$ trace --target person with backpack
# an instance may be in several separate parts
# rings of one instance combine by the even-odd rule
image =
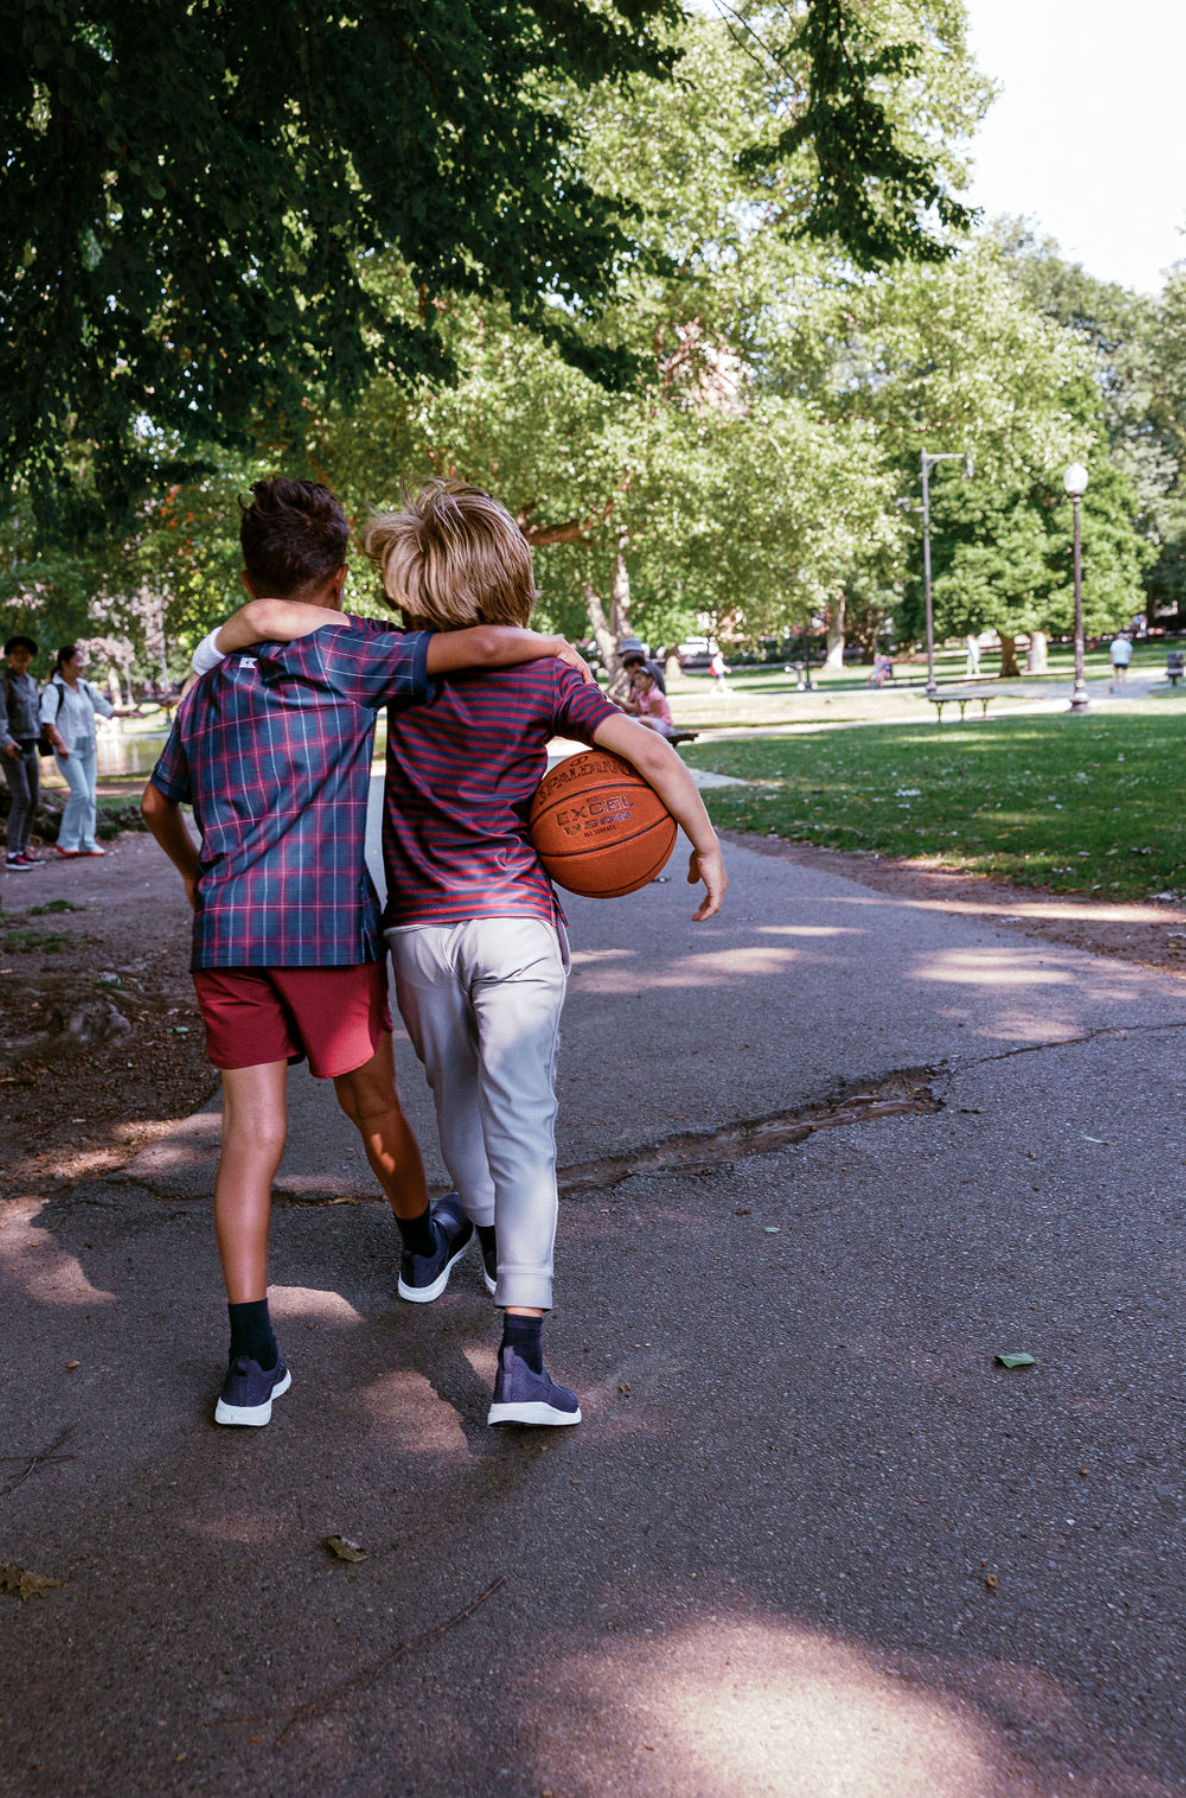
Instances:
[[[80,645],[71,644],[59,649],[49,680],[41,696],[40,719],[53,746],[56,764],[71,793],[63,813],[56,849],[62,857],[101,856],[107,853],[96,842],[97,800],[97,753],[95,716],[110,717],[115,709],[107,698],[81,675],[87,655]]]
[[[38,744],[40,733],[38,685],[28,669],[38,650],[35,641],[26,635],[13,635],[4,643],[5,667],[0,684],[0,766],[10,793],[5,864],[7,872],[26,872],[41,864],[28,850],[28,841],[39,799],[39,765]]]

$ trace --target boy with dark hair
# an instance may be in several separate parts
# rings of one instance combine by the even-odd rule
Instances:
[[[28,842],[39,799],[39,770],[40,701],[36,682],[28,670],[38,648],[34,640],[24,634],[10,636],[4,645],[5,667],[0,678],[0,762],[10,794],[5,865],[9,872],[24,872],[40,865],[39,859],[28,853]]]
[[[216,1234],[228,1293],[231,1331],[230,1363],[215,1415],[219,1423],[262,1426],[291,1380],[271,1328],[266,1294],[270,1191],[286,1139],[286,1068],[307,1055],[314,1076],[333,1079],[339,1102],[361,1133],[367,1157],[402,1227],[423,1217],[428,1202],[420,1154],[397,1099],[378,902],[364,863],[366,805],[376,713],[385,704],[395,714],[428,698],[432,676],[570,652],[561,640],[522,630],[484,628],[445,638],[420,632],[397,636],[373,621],[340,617],[349,526],[334,497],[321,485],[279,479],[257,482],[241,523],[245,585],[256,596],[283,582],[285,614],[312,621],[312,633],[288,644],[266,641],[272,600],[256,598],[240,615],[252,653],[232,656],[201,680],[184,700],[141,803],[146,823],[184,878],[195,911],[193,972],[210,1055],[223,1077],[223,1137],[215,1195]],[[181,813],[190,802],[202,840],[196,847]]]
[[[669,745],[554,661],[539,661],[480,678],[462,674],[438,689],[427,704],[389,718],[383,845],[388,894],[384,923],[394,962],[400,1010],[434,1094],[442,1154],[458,1190],[423,1216],[432,1236],[423,1253],[409,1242],[401,1263],[400,1295],[421,1303],[437,1298],[477,1228],[489,1288],[505,1316],[490,1423],[572,1425],[582,1420],[576,1395],[550,1378],[543,1365],[542,1319],[552,1304],[553,1246],[557,1216],[554,1077],[568,960],[563,914],[528,836],[527,817],[553,735],[574,738],[623,755],[653,785],[693,843],[688,879],[706,885],[696,922],[717,912],[727,883],[717,840],[691,776]],[[400,513],[374,518],[365,545],[383,573],[385,592],[407,622],[436,629],[435,643],[456,642],[473,626],[493,619],[526,626],[536,597],[530,548],[507,510],[482,490],[454,481],[437,481]],[[279,615],[272,628],[286,635],[307,627],[302,618]]]

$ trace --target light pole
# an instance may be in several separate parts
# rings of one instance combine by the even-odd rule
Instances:
[[[1074,682],[1070,711],[1075,714],[1082,714],[1089,709],[1089,699],[1085,680],[1084,665],[1085,651],[1081,585],[1080,504],[1088,484],[1088,470],[1082,465],[1076,462],[1067,468],[1064,475],[1064,488],[1073,506],[1073,569],[1075,614],[1074,637]]]
[[[970,479],[975,471],[971,453],[961,454],[957,453],[929,454],[924,447],[921,451],[921,471],[923,522],[924,576],[927,650],[927,679],[925,691],[928,698],[934,697],[937,692],[934,668],[934,641],[930,537],[929,480],[931,467],[944,460],[964,460],[964,479]]]

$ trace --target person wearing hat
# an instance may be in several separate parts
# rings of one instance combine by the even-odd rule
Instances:
[[[619,668],[608,688],[607,696],[619,704],[631,698],[633,693],[633,676],[636,669],[642,668],[648,671],[660,694],[666,696],[665,674],[656,662],[647,657],[640,639],[632,635],[622,639],[619,651]]]

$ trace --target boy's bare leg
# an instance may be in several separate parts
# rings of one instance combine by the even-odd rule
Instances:
[[[397,1219],[414,1220],[427,1211],[429,1201],[420,1149],[398,1099],[391,1035],[385,1032],[372,1059],[357,1070],[334,1079],[335,1090],[342,1109],[359,1130],[370,1165],[385,1192]]]
[[[215,1228],[229,1304],[238,1305],[266,1298],[271,1187],[284,1150],[287,1122],[287,1061],[281,1061],[239,1069],[222,1069],[223,1113],[221,1154],[215,1192]]]

